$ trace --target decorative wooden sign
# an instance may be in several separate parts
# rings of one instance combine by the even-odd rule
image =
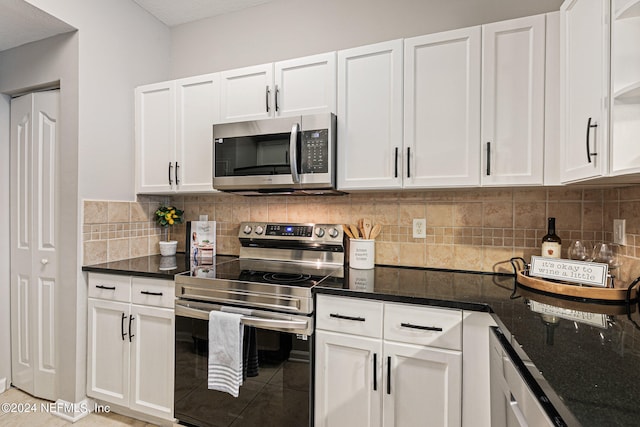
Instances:
[[[532,256],[529,274],[531,276],[557,280],[593,286],[603,287],[607,287],[608,271],[608,265],[603,263],[599,263],[562,259],[551,258],[536,256]]]

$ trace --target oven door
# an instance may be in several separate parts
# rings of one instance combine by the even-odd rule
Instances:
[[[180,300],[176,300],[175,320],[175,417],[182,423],[199,426],[225,427],[284,426],[310,426],[312,418],[312,392],[313,318],[304,316],[295,316],[255,310],[239,309],[229,306]],[[257,367],[251,362],[237,399],[226,393],[208,389],[207,384],[209,339],[208,334],[208,320],[210,310],[238,311],[244,314],[245,337],[253,337],[255,344],[250,351],[254,362],[257,354]]]

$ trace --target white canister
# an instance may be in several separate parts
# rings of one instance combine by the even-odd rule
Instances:
[[[374,268],[375,258],[375,240],[371,239],[349,239],[349,267],[356,269],[370,269]]]

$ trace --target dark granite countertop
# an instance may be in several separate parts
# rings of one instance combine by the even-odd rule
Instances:
[[[189,260],[183,253],[178,253],[174,256],[166,257],[159,255],[153,255],[140,257],[85,266],[82,267],[82,271],[100,273],[146,277],[173,280],[175,275],[190,270],[190,264]]]
[[[640,323],[640,316],[635,308],[628,319],[625,305],[599,305],[562,299],[519,288],[513,295],[514,277],[510,275],[498,275],[464,272],[378,266],[373,270],[346,270],[343,288],[317,286],[315,291],[321,293],[369,298],[390,301],[433,305],[490,312],[522,359],[532,361],[537,369],[534,376],[539,379],[542,374],[541,386],[569,425],[579,424],[585,426],[637,426],[640,422],[640,406],[637,402],[640,397],[640,329],[634,322]]]
[[[567,421],[571,426],[573,415],[582,426],[637,426],[640,422],[640,406],[636,403],[640,395],[640,329],[635,323],[640,323],[640,316],[636,309],[628,318],[625,306],[589,304],[565,300],[520,289],[513,296],[514,276],[458,271],[377,266],[374,270],[345,269],[345,279],[342,287],[317,285],[314,289],[319,293],[371,298],[381,300],[451,307],[491,313],[522,359],[532,361],[543,378],[541,385],[562,415],[568,409],[572,415]],[[83,271],[173,279],[173,275],[190,270],[189,261],[180,253],[176,257],[176,269],[160,270],[160,265],[168,262],[159,255],[82,267]],[[233,257],[218,255],[216,263],[223,262]]]

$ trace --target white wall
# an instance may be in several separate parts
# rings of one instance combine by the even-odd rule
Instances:
[[[275,61],[395,39],[409,37],[551,11],[559,9],[562,0],[445,0],[275,0],[246,10],[181,25],[173,28],[171,46],[172,64],[171,77],[177,78]]]
[[[0,257],[0,394],[4,391],[1,383],[4,379],[5,388],[9,386],[11,379],[10,310],[10,273],[9,269],[10,259],[8,255],[10,247],[10,232],[8,223],[5,219],[0,227],[0,253],[6,254]],[[9,201],[9,170],[10,118],[9,110],[10,104],[10,98],[0,94],[0,201]],[[9,203],[0,202],[0,218],[9,218]]]
[[[79,85],[80,118],[79,123],[79,186],[78,191],[80,199],[135,200],[134,187],[134,109],[133,88],[141,84],[169,79],[170,30],[131,0],[60,0],[55,2],[48,0],[26,0],[33,5],[78,29],[80,34],[79,55],[80,76]]]

